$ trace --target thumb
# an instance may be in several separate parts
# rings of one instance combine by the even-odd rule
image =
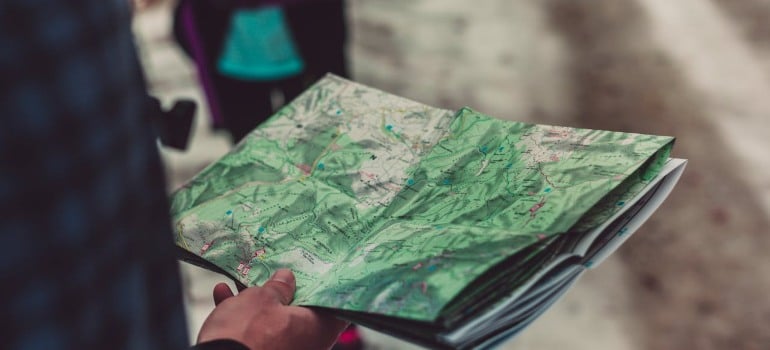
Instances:
[[[287,269],[279,269],[274,274],[262,287],[262,289],[268,292],[284,305],[288,305],[293,299],[296,288],[296,280],[291,270]]]
[[[213,298],[216,306],[218,305],[226,299],[234,296],[234,294],[226,283],[219,283],[214,287],[213,292]]]

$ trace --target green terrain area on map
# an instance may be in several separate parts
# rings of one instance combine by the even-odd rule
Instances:
[[[564,234],[590,230],[624,206],[624,200],[656,174],[668,156],[674,138],[668,137],[530,124],[499,120],[466,108],[454,112],[431,107],[333,76],[328,75],[258,128],[228,154],[204,170],[171,197],[177,246],[211,263],[245,285],[261,285],[277,268],[291,268],[296,274],[298,287],[293,304],[366,312],[424,321],[434,321],[454,298],[487,270],[526,248]]]

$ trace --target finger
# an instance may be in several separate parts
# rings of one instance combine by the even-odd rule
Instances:
[[[279,269],[274,274],[262,287],[262,289],[269,293],[284,305],[288,305],[293,299],[296,288],[296,280],[291,270],[285,269]]]
[[[326,312],[303,307],[291,307],[298,317],[297,318],[305,321],[301,328],[303,333],[302,336],[303,339],[317,339],[320,343],[321,348],[330,348],[336,341],[341,333],[349,326],[349,322],[339,319]]]
[[[229,286],[225,283],[219,283],[214,287],[213,292],[213,297],[215,305],[219,305],[222,302],[228,298],[232,297],[234,295],[232,291]]]

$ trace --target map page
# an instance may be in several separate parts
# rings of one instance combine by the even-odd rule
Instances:
[[[667,137],[502,121],[465,108],[455,112],[434,108],[333,76],[329,74],[251,133],[228,154],[208,167],[171,196],[177,246],[206,260],[246,286],[261,285],[278,268],[292,268],[298,287],[293,304],[371,313],[422,321],[434,321],[453,298],[491,267],[526,248],[568,232],[575,225],[588,229],[609,217],[624,204],[613,196],[611,205],[602,200],[616,188],[654,177],[670,151],[674,138]],[[584,216],[599,202],[604,203],[591,217]]]

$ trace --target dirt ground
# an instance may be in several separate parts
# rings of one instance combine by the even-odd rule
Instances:
[[[770,304],[766,296],[770,288],[770,261],[766,252],[770,247],[767,214],[755,185],[745,180],[744,172],[754,171],[755,167],[740,161],[727,138],[713,118],[730,118],[730,115],[713,115],[702,99],[707,97],[689,77],[687,68],[667,55],[666,49],[643,34],[654,22],[643,16],[644,8],[631,2],[593,1],[590,7],[582,3],[567,1],[550,1],[549,7],[550,18],[569,43],[577,98],[574,115],[581,126],[667,134],[677,136],[676,155],[690,159],[689,167],[675,193],[655,216],[619,253],[628,271],[635,317],[642,331],[640,341],[648,349],[764,349],[770,346],[768,327]],[[767,156],[764,149],[753,150],[761,157]],[[756,27],[747,34],[755,39]],[[769,121],[765,114],[754,117]],[[768,70],[761,71],[766,81]],[[731,124],[739,121],[722,120]]]
[[[485,0],[473,3],[457,0],[349,0],[350,43],[349,55],[355,80],[435,106],[454,108],[466,105],[497,117],[535,122],[676,136],[675,156],[691,160],[683,178],[664,206],[609,261],[586,275],[566,297],[522,335],[503,347],[510,349],[770,349],[770,219],[770,158],[765,151],[770,148],[770,1],[764,0],[618,0],[517,2],[506,0]],[[175,50],[168,36],[168,5],[142,11],[137,19],[136,29],[153,91],[164,100],[182,96],[201,98],[188,62]],[[190,153],[164,152],[173,188],[228,149],[224,137],[208,130],[205,114],[200,116]],[[207,297],[212,277],[185,267],[192,333],[210,307]],[[400,349],[407,345],[370,333],[372,349]]]

